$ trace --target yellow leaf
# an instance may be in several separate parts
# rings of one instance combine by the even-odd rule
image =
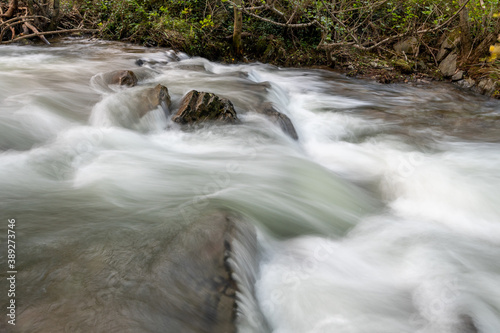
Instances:
[[[497,59],[500,54],[500,44],[494,44],[496,45],[491,45],[489,49],[491,55],[488,60],[490,62],[491,62]]]

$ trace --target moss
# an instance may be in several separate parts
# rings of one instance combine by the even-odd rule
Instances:
[[[403,74],[411,74],[414,72],[415,64],[409,61],[405,61],[404,59],[397,59],[393,64],[394,68]]]

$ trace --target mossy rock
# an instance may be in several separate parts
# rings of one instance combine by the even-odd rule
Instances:
[[[393,64],[394,68],[403,74],[412,74],[414,71],[415,64],[414,63],[410,61],[406,61],[403,59],[397,59]]]
[[[181,105],[178,111],[172,118],[173,121],[180,124],[190,124],[206,122],[236,123],[238,120],[234,107],[231,101],[221,98],[214,94],[206,92],[200,92],[192,90],[185,96],[181,102]]]

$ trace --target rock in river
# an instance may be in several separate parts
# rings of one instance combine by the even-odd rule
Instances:
[[[168,116],[170,114],[171,100],[169,93],[168,88],[160,84],[155,87],[146,90],[140,95],[138,107],[139,117],[143,117],[146,113],[160,106]]]
[[[180,124],[187,124],[198,123],[208,121],[228,123],[234,123],[238,121],[238,119],[232,102],[227,99],[221,98],[212,93],[204,92],[199,92],[195,90],[191,90],[183,99],[181,105],[177,113],[172,118],[173,121]]]
[[[132,87],[138,84],[138,80],[134,72],[129,70],[121,70],[119,71],[115,71],[108,73],[105,74],[105,79],[108,83],[109,84],[116,84],[124,86]]]
[[[236,333],[236,293],[247,295],[254,283],[244,284],[241,291],[233,277],[239,281],[247,275],[241,265],[236,265],[243,258],[256,258],[256,236],[254,227],[238,218],[222,212],[206,215],[190,223],[171,223],[168,227],[160,228],[151,233],[131,233],[121,230],[106,236],[107,242],[89,239],[75,242],[70,249],[47,246],[44,251],[36,253],[19,275],[19,286],[30,298],[28,302],[18,304],[18,316],[14,332],[60,333],[65,332],[159,332],[208,333]]]
[[[266,116],[275,124],[279,126],[282,130],[285,133],[295,140],[298,140],[298,136],[295,129],[293,124],[289,118],[289,117],[281,113],[275,109],[271,102],[264,102],[256,112]]]

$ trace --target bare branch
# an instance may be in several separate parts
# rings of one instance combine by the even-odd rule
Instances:
[[[308,27],[314,25],[318,23],[316,20],[314,20],[308,23],[290,24],[277,22],[263,17],[257,15],[250,12],[245,12],[246,14],[256,18],[263,21],[279,26],[281,26],[291,28],[299,28]]]
[[[32,21],[35,19],[25,19],[27,20],[22,20],[8,24],[0,31],[0,41],[4,39],[3,38],[7,29],[10,29],[12,33],[12,38],[16,37],[15,36],[15,30],[12,28],[17,25],[26,23],[28,21]]]
[[[466,2],[458,9],[456,13],[443,23],[436,27],[431,29],[428,29],[417,31],[417,33],[425,33],[434,31],[438,30],[443,27],[449,24],[453,19],[457,17],[460,13],[466,6],[470,1],[471,0],[466,0]]]
[[[236,9],[243,12],[246,14],[256,18],[262,21],[270,23],[275,25],[280,26],[291,28],[299,28],[308,27],[314,25],[318,23],[316,20],[306,23],[293,24],[276,22],[276,21],[262,17],[247,10],[247,8],[236,5],[233,1],[229,0],[226,0],[236,8],[238,8]]]
[[[339,20],[332,14],[331,16],[348,31],[349,35],[354,39],[354,42],[345,42],[324,44],[319,47],[325,49],[330,49],[339,46],[351,46],[357,48],[361,50],[368,51],[372,50],[384,44],[393,40],[398,39],[410,35],[410,31],[388,37],[372,45],[368,46],[365,44],[361,44],[354,33],[349,29]],[[416,31],[416,34],[422,34],[438,30],[447,25],[455,18],[456,18],[465,7],[471,0],[466,0],[466,2],[458,9],[456,13],[443,23],[436,27],[427,29],[421,30]],[[323,3],[325,2],[321,0]]]
[[[0,27],[4,25],[7,25],[17,20],[31,19],[38,18],[43,18],[47,20],[50,20],[46,17],[44,16],[40,16],[34,15],[36,16],[26,16],[16,17],[6,21],[0,23]]]
[[[270,7],[266,5],[262,5],[260,6],[247,7],[244,9],[249,10],[254,10],[267,9]]]
[[[370,5],[354,8],[350,8],[342,10],[337,11],[333,11],[330,13],[334,14],[347,13],[345,12],[356,11],[366,9],[368,8],[373,9],[378,7],[382,5],[388,1],[389,0],[383,0],[376,3]]]

